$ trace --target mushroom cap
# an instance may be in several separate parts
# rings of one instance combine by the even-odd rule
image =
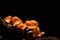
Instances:
[[[18,23],[17,28],[19,28],[23,30],[27,27],[26,24],[22,23],[20,24],[19,25]]]
[[[13,26],[17,26],[19,24],[23,23],[21,19],[16,16],[15,15],[12,19],[12,22]]]
[[[35,20],[28,20],[25,22],[27,26],[38,26],[38,22]]]
[[[5,22],[10,23],[12,19],[12,16],[8,16],[4,18]]]

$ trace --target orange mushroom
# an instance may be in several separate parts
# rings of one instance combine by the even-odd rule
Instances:
[[[34,34],[35,34],[39,37],[40,37],[45,34],[43,33],[45,32],[41,32],[39,27],[38,26],[38,22],[35,20],[29,20],[25,22],[27,27],[29,28],[26,30],[30,29],[34,29],[32,30]]]
[[[38,22],[35,20],[28,20],[25,22],[27,26],[38,26]]]
[[[40,27],[38,27],[34,29],[33,32],[35,34],[39,37],[43,36],[45,33],[46,32],[41,32],[39,28]]]
[[[34,20],[27,20],[25,23],[28,28],[27,30],[30,29],[34,29],[38,26],[38,22]]]
[[[15,15],[12,19],[12,22],[13,26],[17,26],[17,25],[22,23],[22,20],[16,16]]]
[[[5,22],[10,23],[12,18],[11,16],[8,16],[4,18]]]
[[[39,34],[41,33],[39,28],[38,27],[34,29],[33,32],[35,34],[38,36],[42,36]]]
[[[19,28],[23,30],[27,27],[26,24],[22,23],[20,24],[19,25],[18,23],[17,28]]]

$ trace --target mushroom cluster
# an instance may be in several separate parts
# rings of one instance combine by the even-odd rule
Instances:
[[[32,33],[38,37],[39,37],[43,36],[45,32],[41,32],[40,28],[39,27],[38,22],[35,20],[26,20],[24,24],[23,22],[20,18],[16,16],[12,17],[13,16],[8,16],[4,18],[4,20],[8,25],[9,23],[8,27],[11,26],[12,26],[18,29],[18,28],[22,30],[24,33],[25,29],[26,31],[30,29],[33,29],[30,31],[26,33],[28,33],[32,32]]]

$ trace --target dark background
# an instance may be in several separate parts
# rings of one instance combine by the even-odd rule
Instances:
[[[53,8],[51,8],[49,7],[49,8],[44,8],[44,7],[42,8],[40,6],[37,6],[37,5],[33,6],[34,4],[32,4],[32,1],[29,1],[28,2],[26,0],[21,0],[21,1],[20,0],[8,0],[8,3],[7,4],[9,5],[6,7],[6,4],[5,3],[2,3],[3,5],[1,6],[2,9],[1,9],[0,15],[3,18],[9,15],[16,16],[20,17],[23,21],[26,21],[27,19],[34,19],[38,21],[40,25],[39,26],[41,28],[41,31],[43,31],[47,33],[44,36],[48,37],[48,36],[55,36],[55,37],[60,37],[60,34],[59,34],[60,32],[59,32],[59,27],[55,25],[57,25],[57,20],[56,20],[58,17],[56,12],[56,8],[53,7]],[[0,29],[1,29],[0,31],[2,32],[0,32],[0,35],[3,35],[4,37],[8,37],[8,38],[10,37],[14,39],[14,35],[13,34],[15,34],[15,36],[18,36],[16,35],[17,33],[16,33],[12,31],[10,34],[8,31],[5,30],[9,30],[1,26],[0,26],[1,27]],[[37,4],[40,5],[40,4]],[[43,5],[46,6],[46,5]],[[52,5],[51,5],[52,6]],[[1,28],[2,28],[2,29]],[[7,35],[7,36],[6,36]],[[16,37],[15,38],[16,38]]]

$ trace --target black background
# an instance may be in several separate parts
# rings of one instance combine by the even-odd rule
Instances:
[[[59,37],[60,35],[59,35],[59,27],[55,25],[57,25],[57,20],[56,20],[58,17],[56,12],[56,8],[53,7],[53,8],[51,8],[49,7],[49,8],[44,8],[44,7],[42,8],[40,6],[37,6],[40,5],[40,4],[37,5],[37,4],[35,6],[33,6],[34,4],[32,4],[32,1],[28,1],[28,2],[26,0],[22,0],[20,1],[20,0],[8,0],[8,3],[7,4],[9,5],[7,7],[5,3],[2,3],[3,5],[1,6],[2,9],[1,9],[0,15],[3,18],[9,15],[16,16],[20,17],[23,21],[26,21],[27,19],[30,20],[30,19],[33,19],[38,21],[40,25],[39,26],[41,28],[41,31],[45,31],[47,33],[44,35],[43,35],[48,37],[48,36],[56,36],[56,37]],[[12,36],[13,35],[13,32],[10,34],[11,33],[3,32],[0,34],[3,35],[5,33],[5,34],[8,34]],[[1,28],[2,26],[0,26]],[[4,28],[2,28],[4,30]],[[6,31],[7,29],[5,29]],[[46,6],[46,5],[43,5]],[[53,6],[51,5],[51,6]],[[4,33],[2,34],[2,33]],[[2,31],[2,30],[1,30]],[[13,38],[13,37],[12,37]]]

